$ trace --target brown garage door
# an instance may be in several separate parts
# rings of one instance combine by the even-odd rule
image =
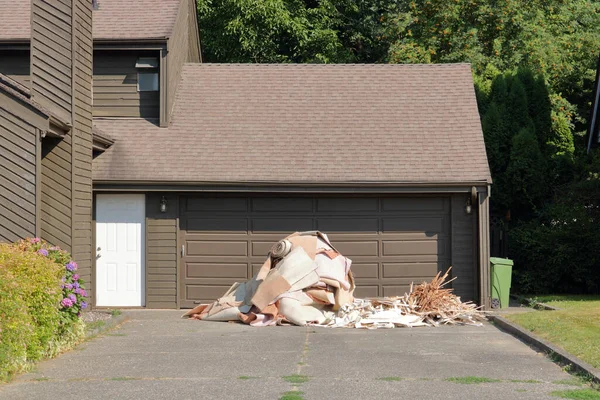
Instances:
[[[224,197],[186,197],[181,200],[181,231],[180,243],[186,248],[181,263],[181,307],[192,307],[196,304],[216,300],[233,282],[247,280],[261,267],[271,246],[287,234],[297,231],[319,230],[327,233],[338,250],[353,260],[352,268],[357,282],[356,296],[391,296],[404,294],[412,281],[420,282],[430,278],[450,265],[450,226],[449,199],[445,197],[271,197],[252,196],[248,197]]]

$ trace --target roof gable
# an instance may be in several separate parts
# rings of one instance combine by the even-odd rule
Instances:
[[[466,64],[427,65],[341,65],[187,64],[183,71],[170,128],[160,128],[146,121],[95,121],[99,127],[117,139],[115,145],[95,161],[94,176],[96,180],[208,182],[343,183],[432,183],[491,182],[470,67]]]

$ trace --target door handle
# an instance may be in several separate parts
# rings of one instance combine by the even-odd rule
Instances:
[[[182,245],[181,248],[181,256],[184,257],[185,257],[185,245]]]

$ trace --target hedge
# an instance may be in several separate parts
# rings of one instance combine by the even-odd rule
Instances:
[[[86,293],[77,271],[77,266],[68,253],[37,238],[32,238],[13,244],[0,244],[0,381],[6,381],[14,374],[28,369],[35,361],[52,357],[73,346],[83,337],[84,325],[79,318],[81,310],[87,307],[85,300]]]

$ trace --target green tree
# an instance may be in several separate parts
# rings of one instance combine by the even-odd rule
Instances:
[[[531,211],[536,211],[541,204],[547,192],[546,179],[546,163],[539,148],[538,141],[536,136],[532,127],[525,127],[520,130],[518,134],[513,137],[509,163],[506,172],[506,178],[508,182],[508,187],[504,190],[508,190],[512,199],[512,207],[511,214],[518,216],[527,215],[531,215]]]
[[[314,63],[378,62],[386,58],[389,45],[386,41],[386,35],[389,16],[394,15],[398,0],[198,0],[198,14],[205,60],[209,62],[238,62],[279,63],[283,62]]]

